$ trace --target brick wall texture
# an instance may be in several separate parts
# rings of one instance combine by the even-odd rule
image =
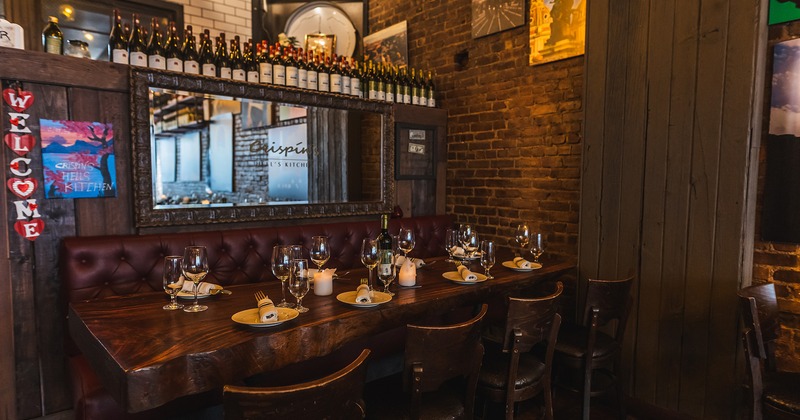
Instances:
[[[226,33],[226,39],[233,39],[234,35],[239,35],[242,43],[252,36],[252,21],[251,0],[166,0],[170,2],[183,5],[184,13],[184,25],[193,25],[193,31],[196,35],[209,28],[212,38],[222,32]]]
[[[574,258],[577,254],[582,116],[583,56],[533,67],[528,65],[529,45],[527,25],[477,39],[471,38],[471,0],[414,0],[399,2],[392,0],[369,0],[369,29],[374,32],[407,20],[409,59],[411,67],[434,71],[438,105],[448,110],[447,212],[454,215],[458,222],[474,224],[482,238],[494,240],[502,246],[508,245],[517,224],[525,220],[534,229],[548,233],[548,253]],[[466,66],[457,65],[454,56],[467,53]]]

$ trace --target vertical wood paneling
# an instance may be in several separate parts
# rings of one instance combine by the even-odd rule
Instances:
[[[9,197],[3,205],[0,205],[0,221],[5,221],[0,229],[0,269],[0,337],[13,337],[15,317],[13,303],[14,281],[11,277],[9,239],[10,235],[16,234],[10,223],[8,202],[13,195],[4,187],[3,197]],[[5,418],[13,418],[16,414],[15,359],[14,340],[5,339],[0,341],[0,383],[0,417]],[[0,162],[5,165],[17,156],[7,147],[0,145]],[[7,127],[5,121],[7,105],[0,104],[0,113],[4,113],[0,119],[0,133],[5,134]],[[6,169],[0,172],[0,182],[5,186],[10,175]]]

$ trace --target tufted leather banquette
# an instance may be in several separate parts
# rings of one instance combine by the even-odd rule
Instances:
[[[142,293],[162,290],[161,272],[164,255],[181,255],[186,245],[204,245],[208,249],[210,272],[206,280],[225,286],[252,282],[275,281],[270,270],[270,257],[273,246],[280,244],[299,244],[308,250],[313,236],[328,236],[332,257],[326,266],[344,269],[362,266],[359,257],[362,240],[367,237],[376,237],[380,231],[379,222],[369,221],[291,226],[169,234],[83,237],[71,237],[63,239],[59,262],[64,303],[112,296]],[[125,415],[110,395],[106,392],[80,352],[69,342],[66,347],[72,374],[75,412],[78,419],[120,418]],[[445,231],[452,226],[452,219],[447,215],[390,220],[390,232],[395,233],[402,227],[413,228],[416,236],[416,245],[412,255],[421,258],[444,255]],[[135,418],[162,417],[168,413],[142,413]],[[61,312],[66,315],[66,305]]]

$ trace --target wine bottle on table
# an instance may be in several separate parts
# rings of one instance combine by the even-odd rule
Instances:
[[[45,52],[53,54],[63,54],[63,34],[58,25],[58,20],[55,16],[50,16],[47,24],[42,33],[42,41]]]
[[[108,51],[109,61],[121,64],[129,64],[127,45],[127,41],[124,37],[124,33],[120,14],[118,10],[114,9],[113,13],[114,17],[114,21],[111,32],[109,36]]]
[[[177,31],[176,25],[174,22],[170,22],[169,26],[168,35],[165,48],[166,62],[166,70],[182,72],[184,67],[183,60],[183,52],[181,51],[180,40]]]
[[[151,18],[151,35],[149,43],[147,47],[148,67],[157,69],[166,70],[166,65],[165,54],[162,37],[159,25],[156,18]]]
[[[381,231],[377,238],[378,248],[378,264],[377,271],[379,276],[391,275],[394,263],[393,255],[392,238],[388,230],[388,225],[389,215],[384,213],[381,217]]]
[[[215,59],[217,72],[217,76],[224,79],[232,79],[232,69],[226,45],[225,33],[221,33],[216,42],[217,46],[215,54]]]
[[[200,65],[198,55],[196,48],[196,42],[195,35],[192,34],[192,26],[188,24],[185,34],[185,40],[183,52],[184,62],[184,73],[196,75],[200,74]]]
[[[133,13],[133,26],[128,43],[128,53],[130,65],[142,67],[147,67],[147,56],[146,47],[138,15]]]

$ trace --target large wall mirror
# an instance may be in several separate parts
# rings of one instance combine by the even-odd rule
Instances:
[[[136,219],[138,227],[371,214],[389,211],[393,186],[393,117],[391,105],[334,95],[287,89],[158,71],[131,69]]]

